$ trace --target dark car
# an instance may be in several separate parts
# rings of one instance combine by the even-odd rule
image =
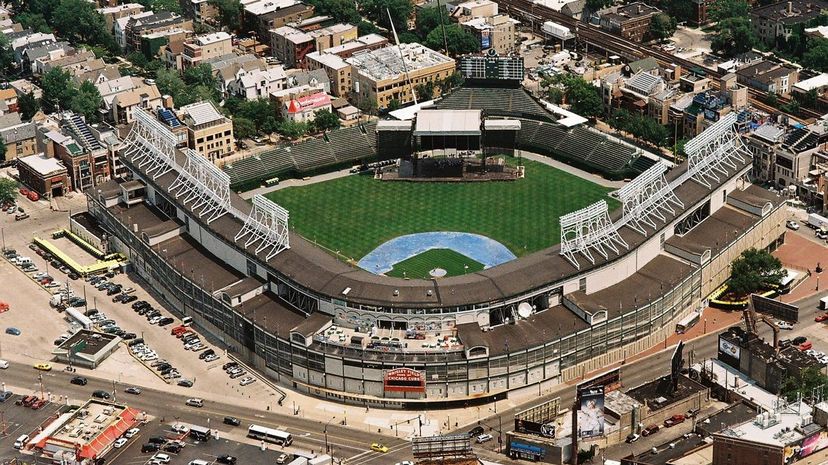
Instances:
[[[114,303],[123,302],[124,296],[126,295],[122,294],[119,294],[112,298],[112,302]]]
[[[241,422],[238,418],[232,417],[224,417],[223,423],[228,425],[235,426],[240,426]]]
[[[138,395],[141,393],[141,389],[137,387],[129,387],[125,389],[124,392],[136,395]]]
[[[178,443],[170,443],[166,445],[165,445],[163,449],[163,450],[167,452],[176,453],[176,454],[180,452],[182,448],[182,445]]]
[[[468,434],[469,437],[475,437],[485,433],[484,428],[481,426],[476,426],[469,431]]]
[[[81,277],[77,274],[78,273],[72,272],[68,275],[68,277],[73,280],[77,280]]]
[[[168,442],[166,438],[159,436],[154,436],[156,437],[151,437],[148,439],[148,443],[153,444],[164,444]]]
[[[212,349],[208,349],[199,354],[199,359],[203,360],[204,359],[209,356],[215,354],[215,351]]]
[[[182,379],[178,383],[177,382],[178,386],[187,387],[191,387],[193,386],[193,382],[190,380],[186,379]]]
[[[158,444],[152,443],[148,443],[143,445],[142,444],[141,451],[143,453],[156,452],[160,450],[160,446]]]
[[[124,296],[121,300],[122,303],[126,304],[134,301],[137,300],[137,296],[133,295],[120,294],[122,295],[120,296]]]
[[[158,326],[162,327],[170,324],[174,322],[175,321],[173,318],[169,317],[163,317],[165,318],[161,318],[158,322]]]
[[[238,363],[233,361],[234,362],[229,362],[224,364],[222,367],[222,369],[226,371],[227,370],[238,365]]]
[[[106,295],[114,295],[119,293],[122,291],[122,287],[120,285],[116,285],[108,288],[106,293],[108,294]]]
[[[136,338],[138,336],[134,333],[126,333],[120,337],[124,340],[131,340]]]
[[[88,379],[84,377],[78,376],[74,376],[70,381],[71,384],[79,385],[84,386],[88,384]]]
[[[93,397],[101,399],[108,399],[112,396],[109,392],[102,390],[97,390],[92,393]]]
[[[807,339],[805,336],[798,336],[791,341],[793,345],[800,345],[808,340]]]
[[[0,403],[4,402],[10,398],[13,394],[12,391],[7,390],[5,391],[0,392]]]
[[[68,306],[73,307],[80,307],[84,306],[88,303],[85,299],[78,297],[72,297],[67,301]]]
[[[237,460],[237,458],[233,456],[227,455],[221,455],[216,458],[216,462],[218,463],[230,465],[235,465]]]
[[[783,339],[779,341],[779,346],[780,348],[784,348],[788,347],[792,345],[792,340],[790,339]]]
[[[151,305],[147,302],[142,300],[136,302],[131,305],[132,309],[137,311],[138,309]]]
[[[642,436],[648,436],[655,433],[660,429],[659,425],[654,424],[649,426],[642,430]]]

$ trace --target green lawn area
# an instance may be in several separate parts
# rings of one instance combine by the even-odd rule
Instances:
[[[422,253],[397,263],[393,266],[392,270],[384,274],[389,276],[416,279],[431,279],[430,271],[435,268],[441,268],[447,271],[446,276],[454,276],[461,275],[465,273],[472,273],[483,270],[484,265],[464,255],[449,249],[431,249]],[[464,268],[468,265],[468,269]]]
[[[559,216],[583,207],[601,199],[606,199],[611,210],[620,204],[606,195],[610,190],[589,181],[537,162],[525,160],[526,174],[524,179],[513,181],[468,183],[380,181],[370,176],[353,175],[326,182],[299,187],[292,187],[272,192],[268,197],[289,210],[291,227],[309,240],[356,261],[384,242],[405,234],[435,231],[454,231],[480,234],[500,242],[519,257],[560,242]]]

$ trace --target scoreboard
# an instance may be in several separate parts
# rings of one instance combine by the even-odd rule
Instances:
[[[519,56],[498,56],[494,50],[490,50],[488,55],[470,55],[464,56],[459,59],[459,70],[464,79],[477,80],[518,81],[522,81],[524,77],[524,66],[523,57]]]

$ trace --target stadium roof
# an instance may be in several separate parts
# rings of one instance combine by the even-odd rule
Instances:
[[[481,128],[482,110],[439,110],[425,109],[418,112],[415,125],[414,136],[427,136],[458,135],[479,136],[481,133]]]

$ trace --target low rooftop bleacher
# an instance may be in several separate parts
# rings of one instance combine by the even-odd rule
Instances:
[[[528,94],[523,89],[505,88],[493,88],[463,87],[455,90],[441,100],[435,103],[435,109],[482,109],[488,115],[497,115],[549,120],[553,119],[551,114],[547,111]]]

